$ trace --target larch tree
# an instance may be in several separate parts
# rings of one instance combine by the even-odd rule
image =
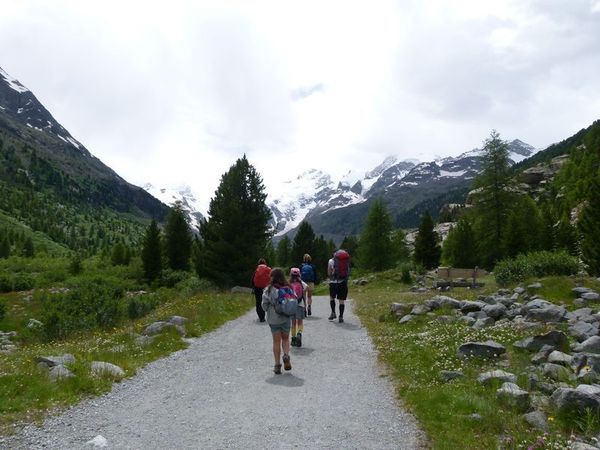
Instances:
[[[162,269],[162,255],[160,231],[156,222],[153,219],[146,231],[144,238],[142,252],[141,256],[145,278],[152,282],[154,280],[159,276]]]
[[[315,253],[315,241],[316,237],[312,226],[307,221],[302,221],[299,226],[296,234],[292,242],[291,257],[291,262],[292,266],[300,267],[303,260],[303,255],[307,253],[311,255]]]
[[[183,209],[180,202],[176,202],[171,209],[166,221],[165,230],[164,246],[168,267],[173,270],[179,270],[186,271],[190,269],[190,258],[192,250],[192,236],[186,213]]]
[[[579,230],[581,234],[581,254],[583,262],[585,263],[590,274],[595,276],[600,275],[600,177],[596,176],[591,182],[587,198],[587,203],[581,215],[578,225]]]
[[[361,267],[375,271],[381,271],[391,268],[394,262],[394,250],[392,244],[391,234],[392,230],[392,222],[389,214],[382,200],[378,199],[372,205],[367,216],[359,241],[358,253],[360,261]]]
[[[428,270],[438,266],[441,253],[438,234],[434,230],[434,223],[429,213],[425,212],[421,219],[414,245],[414,259],[415,263],[421,265]]]

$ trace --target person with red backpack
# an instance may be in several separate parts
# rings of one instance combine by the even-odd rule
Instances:
[[[344,322],[343,316],[345,307],[345,303],[348,293],[348,279],[350,275],[350,254],[341,248],[334,253],[332,258],[328,262],[328,269],[331,313],[328,320],[333,321],[336,317],[335,307],[336,305],[335,301],[337,297],[339,305],[339,324]]]
[[[265,259],[261,258],[258,262],[258,265],[254,273],[252,280],[252,286],[255,297],[256,305],[256,311],[260,322],[265,322],[265,312],[261,305],[263,292],[264,288],[268,285],[271,279],[271,268],[267,264]]]
[[[302,347],[303,322],[305,315],[306,307],[305,302],[306,294],[308,290],[308,286],[301,278],[301,274],[300,269],[295,267],[290,269],[290,284],[296,296],[298,304],[297,314],[292,317],[291,332],[291,346]]]

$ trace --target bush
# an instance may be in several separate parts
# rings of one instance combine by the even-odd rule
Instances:
[[[148,295],[144,295],[132,297],[129,301],[127,311],[128,317],[133,320],[134,319],[140,318],[145,316],[156,308],[159,304],[159,300],[157,296],[153,294]]]
[[[95,280],[84,282],[65,294],[44,295],[42,302],[42,320],[47,338],[64,338],[77,331],[89,330],[97,328],[105,328],[117,326],[125,317],[123,297],[123,290],[120,286],[116,286],[101,280]]]
[[[0,299],[0,320],[3,320],[6,315],[7,308],[6,303],[4,300]]]
[[[178,292],[185,297],[189,297],[194,295],[202,291],[215,290],[216,286],[208,280],[203,278],[201,279],[194,275],[190,275],[184,280],[179,282],[175,287]]]
[[[577,273],[580,269],[580,265],[577,259],[564,251],[555,252],[543,251],[519,255],[515,258],[502,260],[496,266],[494,270],[495,277],[498,284],[505,285],[508,283],[522,281],[531,277],[541,277],[555,275],[572,275]]]
[[[11,292],[12,290],[12,280],[6,275],[0,275],[0,292],[4,293],[7,292]]]
[[[33,277],[27,274],[20,273],[11,275],[4,275],[0,276],[0,292],[24,291],[32,289],[34,285]]]
[[[400,280],[403,284],[411,284],[413,280],[410,272],[411,270],[411,265],[409,264],[404,264],[400,266],[401,275]]]
[[[191,273],[186,271],[181,271],[169,269],[166,269],[161,272],[161,274],[157,280],[158,286],[163,286],[169,288],[173,288],[179,283],[191,277]]]

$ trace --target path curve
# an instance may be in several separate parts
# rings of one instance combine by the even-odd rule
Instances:
[[[215,331],[191,341],[190,347],[147,365],[132,378],[116,384],[111,392],[101,397],[84,402],[48,419],[42,427],[28,426],[7,442],[8,448],[45,449],[89,449],[94,447],[87,442],[100,435],[107,440],[106,448],[121,449],[419,449],[422,436],[414,419],[399,407],[389,380],[380,376],[376,353],[366,332],[352,311],[352,301],[347,302],[345,323],[328,322],[329,298],[314,297],[313,316],[306,321],[303,348],[291,348],[293,371],[276,376],[272,372],[271,338],[268,325],[258,322],[254,311],[228,323]]]

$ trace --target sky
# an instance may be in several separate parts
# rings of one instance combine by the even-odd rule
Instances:
[[[480,145],[494,128],[507,140],[520,139],[540,149],[563,139],[600,118],[600,0],[460,0],[294,1],[280,0],[158,1],[0,0],[0,67],[29,88],[65,128],[99,158],[131,183],[170,186],[188,184],[207,205],[223,174],[244,153],[262,175],[268,191],[305,170],[317,167],[335,177],[370,170],[390,155],[427,161],[439,156],[457,155]]]

